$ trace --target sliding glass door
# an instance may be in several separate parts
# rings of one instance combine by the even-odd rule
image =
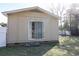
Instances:
[[[43,22],[31,22],[31,30],[32,34],[31,32],[32,39],[42,39],[43,37]]]

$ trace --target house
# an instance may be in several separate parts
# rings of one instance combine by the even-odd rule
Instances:
[[[35,42],[40,41],[38,42],[45,41],[54,41],[52,42],[57,41],[58,41],[58,17],[55,15],[46,10],[44,10],[44,9],[37,6],[33,6],[35,7],[32,7],[21,9],[10,11],[1,12],[4,14],[4,15],[8,17],[8,25],[7,38],[6,42],[9,43],[16,43],[31,42]]]

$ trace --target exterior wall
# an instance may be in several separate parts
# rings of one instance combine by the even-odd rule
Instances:
[[[27,18],[31,16],[32,17],[43,17],[43,18],[45,21],[45,29],[44,27],[45,31],[45,34],[44,32],[45,39],[41,40],[39,40],[39,41],[49,41],[58,40],[58,23],[57,25],[58,21],[59,20],[57,20],[53,17],[44,13],[40,12],[33,12],[29,11],[27,12],[25,11],[23,12],[11,14],[8,14],[8,32],[7,39],[7,43],[14,43],[27,42],[34,41],[38,41],[38,40],[30,40],[28,38],[28,21],[31,20]],[[40,20],[42,20],[41,18]]]

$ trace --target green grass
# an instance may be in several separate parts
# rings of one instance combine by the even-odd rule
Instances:
[[[47,45],[43,44],[42,45],[34,47],[30,47],[18,46],[12,47],[0,48],[0,55],[3,56],[40,56],[44,54],[53,47],[55,47],[53,46],[57,44],[45,44]]]
[[[69,36],[65,37],[61,37],[60,35],[59,40],[59,44],[51,43],[53,44],[43,44],[39,46],[35,47],[28,47],[20,46],[8,47],[4,48],[6,47],[3,48],[0,48],[0,55],[5,56],[78,56],[79,54],[79,37],[67,37]]]

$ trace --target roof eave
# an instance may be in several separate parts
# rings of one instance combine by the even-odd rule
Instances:
[[[58,16],[53,14],[54,13],[51,13],[48,11],[41,8],[37,6],[32,7],[26,8],[15,10],[2,12],[3,15],[7,16],[7,14],[9,14],[19,12],[26,10],[38,9],[39,10],[52,16],[56,18],[58,18]]]

